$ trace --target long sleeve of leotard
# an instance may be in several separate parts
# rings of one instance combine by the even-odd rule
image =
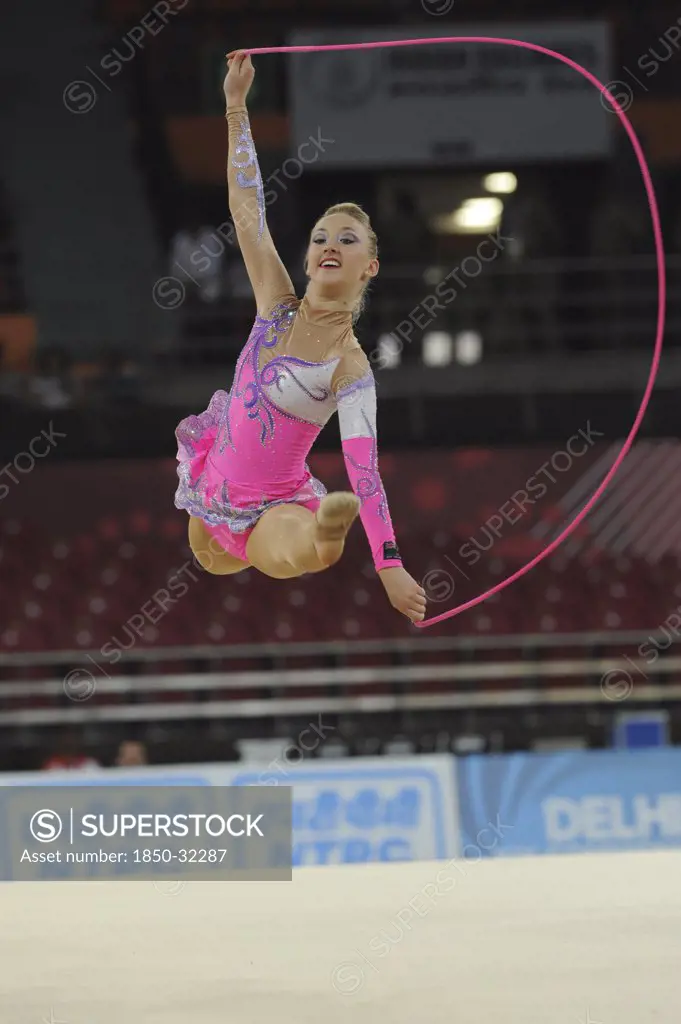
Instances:
[[[274,245],[266,220],[264,186],[253,139],[247,107],[228,107],[226,115],[228,127],[228,155],[227,174],[229,206],[241,250],[260,314],[267,315],[280,296],[294,293],[293,285]]]
[[[376,414],[377,408],[375,381],[370,368],[364,376],[339,389],[336,393],[342,447],[346,469],[353,491],[361,500],[360,517],[368,539],[376,570],[402,565],[395,538],[386,496],[378,468],[378,460]]]

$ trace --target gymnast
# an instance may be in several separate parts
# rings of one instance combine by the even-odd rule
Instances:
[[[350,527],[359,514],[370,546],[374,565],[391,605],[414,623],[425,619],[426,593],[402,565],[378,468],[375,383],[371,367],[353,332],[370,280],[378,274],[377,240],[365,210],[350,202],[329,207],[312,230],[305,262],[308,284],[302,301],[295,296],[292,282],[275,248],[265,217],[264,191],[245,102],[255,74],[250,55],[238,50],[227,55],[228,69],[224,83],[229,146],[227,171],[229,206],[257,306],[255,323],[238,359],[231,391],[217,390],[204,413],[184,419],[177,428],[179,482],[174,505],[189,512],[189,544],[199,564],[212,574],[230,575],[251,567],[276,580],[323,571],[340,560]],[[336,410],[338,414],[344,459],[352,491],[330,493],[311,473],[306,461],[314,441]]]

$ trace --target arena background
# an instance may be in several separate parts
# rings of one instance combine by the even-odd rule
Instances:
[[[462,997],[456,1020],[634,1022],[673,1020],[672,936],[659,945],[674,904],[681,832],[681,656],[681,451],[678,398],[681,375],[681,21],[673,5],[475,0],[160,0],[16,1],[2,16],[0,61],[0,783],[131,782],[293,786],[293,864],[305,867],[289,896],[248,895],[163,901],[119,882],[120,906],[104,886],[74,902],[61,886],[1,887],[8,914],[22,929],[0,931],[0,950],[12,968],[0,994],[10,1020],[103,1020],[224,1020],[213,971],[225,970],[239,1020],[294,1020],[315,1019],[412,1019],[428,1001],[429,1020],[443,1020],[452,976]],[[650,163],[662,220],[668,275],[667,331],[660,375],[638,439],[602,501],[555,554],[500,595],[430,630],[414,629],[387,604],[360,527],[354,528],[341,563],[325,573],[277,583],[250,571],[224,580],[199,570],[186,543],[186,514],[175,509],[175,425],[228,385],[255,310],[229,217],[225,180],[224,54],[233,48],[439,35],[482,35],[536,41],[573,57],[610,87],[632,121]],[[358,330],[377,381],[380,465],[405,566],[426,588],[431,616],[476,596],[527,562],[571,522],[612,466],[641,401],[653,353],[658,298],[653,233],[641,176],[623,126],[598,91],[550,58],[508,48],[467,45],[258,57],[249,105],[273,237],[300,290],[307,233],[324,207],[346,199],[364,204],[378,233],[381,270]],[[384,863],[446,861],[485,880],[464,884],[450,911],[417,912],[408,899],[431,884],[436,865]],[[324,429],[309,465],[328,487],[346,487],[337,424]],[[133,933],[155,950],[123,995],[116,989]],[[73,920],[72,940],[58,947],[40,927],[44,912]],[[283,953],[274,936],[300,913],[299,949]],[[87,955],[92,968],[79,996],[69,980],[69,962]],[[331,939],[316,915],[325,898],[340,924]],[[236,915],[244,945],[217,928],[222,913]],[[186,969],[193,935],[201,935],[202,967]],[[0,843],[1,879],[17,878]],[[447,942],[471,954],[453,969]],[[482,964],[505,963],[500,988]],[[27,968],[29,952],[42,966],[41,982]],[[554,954],[562,942],[570,951],[565,971]],[[229,971],[214,957],[230,941]],[[0,799],[0,832],[12,831]],[[92,928],[88,950],[74,938]]]

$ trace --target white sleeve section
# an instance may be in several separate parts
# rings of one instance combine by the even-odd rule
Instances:
[[[337,406],[341,439],[346,440],[358,437],[366,437],[376,439],[377,409],[377,401],[374,375],[370,369],[363,377],[340,389],[336,393]]]

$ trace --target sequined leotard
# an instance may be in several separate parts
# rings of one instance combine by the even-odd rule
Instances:
[[[238,360],[230,392],[217,390],[204,413],[184,419],[177,428],[179,485],[175,497],[175,505],[202,519],[224,549],[247,562],[246,539],[262,514],[275,505],[294,502],[315,510],[327,489],[312,475],[307,464],[308,453],[321,430],[334,413],[338,413],[344,460],[352,488],[361,500],[360,517],[368,539],[376,570],[401,564],[385,494],[378,469],[375,380],[368,362],[353,337],[351,312],[312,310],[307,298],[297,299],[287,278],[280,279],[279,293],[268,312],[258,315]],[[255,161],[257,214],[250,213],[247,233],[243,225],[238,237],[245,255],[268,240],[262,217],[262,184]],[[245,116],[239,125],[239,153],[247,149],[251,167],[255,157]],[[243,162],[233,161],[241,173],[240,187],[249,191],[252,185],[243,179]],[[338,372],[356,365],[356,372]],[[313,358],[336,352],[331,358]]]

